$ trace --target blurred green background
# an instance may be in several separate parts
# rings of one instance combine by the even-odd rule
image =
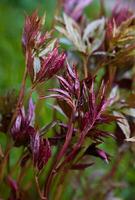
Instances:
[[[47,15],[46,22],[46,30],[51,27],[52,20],[54,16],[54,12],[56,5],[56,0],[0,0],[0,95],[4,94],[11,89],[19,90],[23,72],[24,68],[24,58],[22,53],[21,42],[21,38],[24,21],[25,15],[26,13],[29,14],[34,10],[38,8],[39,12],[42,15],[45,11]],[[116,175],[116,180],[120,181],[124,181],[129,185],[123,190],[116,190],[116,194],[120,197],[125,200],[135,200],[135,166],[133,166],[133,162],[130,163],[133,155],[127,152],[125,156],[120,165]],[[102,169],[102,171],[109,170],[111,166],[110,164],[109,166],[100,161],[96,161],[96,166],[92,167],[85,171],[84,177],[91,174],[93,170],[97,170]],[[90,18],[96,15],[99,9],[99,0],[94,0],[91,6],[86,9],[87,14]],[[115,157],[117,150],[116,144],[112,141],[108,141],[106,146],[104,146],[105,150],[107,148],[111,155]],[[69,199],[69,195],[67,190],[67,197],[64,197],[66,194],[64,194],[63,199]],[[49,113],[52,113],[48,111],[48,119],[50,119]],[[112,163],[115,162],[112,157]]]

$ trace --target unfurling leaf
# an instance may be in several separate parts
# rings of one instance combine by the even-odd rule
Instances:
[[[66,27],[66,37],[73,42],[73,43],[77,49],[78,50],[81,52],[84,52],[85,54],[85,49],[86,49],[85,45],[82,40],[81,36],[81,32],[80,28],[76,22],[74,20],[64,13],[63,18],[64,18],[64,22]]]
[[[42,50],[38,55],[40,56],[38,57],[41,57],[46,56],[49,52],[53,51],[53,50],[55,47],[57,40],[58,39],[52,39],[54,40],[50,41],[48,45],[43,49]]]
[[[129,140],[130,134],[130,127],[128,122],[125,116],[119,112],[115,111],[113,112],[114,116],[119,117],[119,121],[117,121],[118,126],[120,127],[124,134],[127,140],[128,138]]]
[[[133,136],[133,137],[125,139],[127,142],[135,142],[135,136]]]
[[[39,133],[38,132],[33,136],[31,137],[31,141],[30,146],[33,158],[34,166],[39,170],[41,170],[48,161],[51,156],[51,151],[50,144],[48,140],[40,137]]]
[[[37,72],[38,74],[41,68],[41,62],[39,57],[34,57],[33,65],[34,71],[34,82],[36,79]]]
[[[126,108],[122,110],[123,113],[127,115],[135,118],[135,108]]]
[[[91,53],[96,50],[100,47],[104,39],[105,35],[105,19],[103,18],[101,19],[99,19],[94,21],[87,25],[87,26],[84,31],[83,38],[83,42],[84,40],[87,44],[89,54],[90,53]],[[92,43],[91,41],[92,39]]]
[[[117,85],[116,86],[112,88],[109,98],[110,97],[111,100],[112,98],[112,103],[114,103],[119,100],[120,96],[119,91],[119,89]]]
[[[79,51],[87,54],[91,54],[92,53],[100,47],[105,37],[105,20],[104,18],[96,20],[93,22],[89,24],[88,24],[83,33],[83,35],[82,36],[82,31],[78,25],[74,20],[64,13],[64,17],[63,15],[64,21],[64,26],[62,22],[61,24],[61,28],[60,26],[56,26],[56,29],[63,34],[73,43],[75,48]]]
[[[34,85],[34,87],[39,83],[41,83],[49,79],[59,71],[64,65],[65,58],[66,56],[64,52],[60,54],[58,50],[57,39],[51,39],[52,32],[50,30],[50,33],[46,32],[45,33],[42,31],[43,23],[43,19],[39,17],[37,12],[35,12],[30,16],[26,17],[22,40],[24,50],[26,58],[26,61],[28,72],[30,76],[31,80]]]
[[[32,101],[32,99],[30,99],[29,102],[29,106],[26,114],[25,111],[23,107],[21,108],[20,109],[13,125],[11,128],[10,133],[15,143],[14,144],[15,146],[19,146],[23,145],[24,146],[28,145],[30,141],[30,137],[34,135],[35,134],[35,130],[33,126],[33,122],[35,114],[35,107]]]

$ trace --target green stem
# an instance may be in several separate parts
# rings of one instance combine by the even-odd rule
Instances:
[[[34,176],[35,180],[36,188],[39,196],[41,200],[45,200],[45,198],[44,198],[42,193],[40,187],[38,179],[38,177],[36,175]]]
[[[87,78],[88,76],[88,61],[89,57],[86,55],[84,55],[83,58],[83,62],[84,74],[84,78]]]
[[[25,86],[27,75],[27,67],[25,67],[25,69],[24,73],[21,87],[19,95],[17,104],[16,109],[11,120],[9,127],[9,131],[10,131],[10,127],[11,128],[14,121],[15,120],[19,110],[22,106],[23,104],[24,94],[25,90]]]

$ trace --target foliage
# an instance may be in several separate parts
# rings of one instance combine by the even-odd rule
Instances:
[[[1,88],[0,105],[0,133],[1,137],[0,152],[0,180],[1,184],[0,193],[0,199],[20,200],[27,199],[89,199],[95,200],[128,199],[134,199],[134,188],[135,180],[133,176],[134,170],[135,114],[135,87],[134,83],[135,75],[134,57],[135,35],[134,31],[135,23],[135,18],[133,12],[126,7],[122,8],[120,3],[117,3],[109,16],[107,16],[103,1],[100,2],[100,8],[97,12],[97,17],[91,21],[85,14],[85,8],[93,6],[93,1],[89,0],[69,1],[59,1],[54,11],[56,16],[51,23],[46,14],[40,17],[37,10],[29,15],[26,14],[24,26],[22,33],[22,44],[19,48],[19,53],[15,53],[12,48],[10,50],[10,39],[2,39],[6,53],[10,52],[13,57],[14,68],[9,68],[8,60],[3,59],[2,64],[6,69],[1,69],[2,73],[11,70],[11,79],[4,74],[1,81],[2,85],[9,89],[15,88],[16,90],[5,94],[4,87]],[[26,66],[18,69],[20,75],[16,79],[17,64]],[[6,34],[16,35],[8,28]],[[22,47],[24,58],[19,56]],[[22,18],[21,23],[16,25],[18,29],[22,26]],[[18,16],[20,12],[19,6],[22,2],[18,2]],[[2,3],[1,10],[6,6]],[[1,37],[5,37],[3,33]],[[22,83],[20,84],[22,75]]]

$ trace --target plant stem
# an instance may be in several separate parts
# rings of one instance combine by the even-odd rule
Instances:
[[[88,58],[90,58],[86,55],[83,55],[83,60],[84,74],[84,78],[87,78],[88,76],[88,65],[87,67],[88,63]]]
[[[38,193],[41,200],[45,200],[45,198],[44,198],[42,193],[40,189],[38,178],[36,175],[34,176],[35,180],[36,188]]]
[[[63,191],[64,193],[64,188],[66,188],[67,182],[67,174],[69,176],[68,170],[67,168],[65,172],[65,170],[60,173],[60,176],[57,184],[58,186],[56,190],[55,191],[55,196],[52,198],[55,200],[60,200],[62,197]]]
[[[56,168],[57,170],[57,166],[60,161],[64,155],[67,149],[72,137],[73,127],[73,118],[74,112],[71,116],[69,123],[69,125],[67,133],[66,139],[61,149],[57,155],[55,161],[54,159],[54,163],[52,165],[52,169],[51,167],[50,174],[48,176],[47,180],[44,187],[44,195],[46,198],[46,200],[49,192],[49,191],[52,180],[57,171]]]
[[[18,99],[15,111],[11,119],[11,121],[8,128],[8,133],[10,133],[10,130],[15,119],[18,113],[19,108],[22,106],[24,94],[25,89],[25,85],[27,76],[27,66],[25,66],[25,68],[22,81],[21,88],[20,90]],[[5,152],[5,156],[7,159],[7,163],[8,171],[10,171],[10,163],[9,165],[10,157],[10,150],[13,145],[12,141],[11,140],[7,142],[7,146]]]
[[[18,100],[15,112],[14,113],[10,123],[9,129],[10,131],[10,127],[11,128],[14,121],[17,115],[19,110],[22,106],[24,97],[25,86],[27,75],[27,67],[25,67],[25,69],[22,82],[21,88],[19,94]]]
[[[104,0],[100,0],[100,17],[105,16],[106,16],[105,8],[105,4]]]

